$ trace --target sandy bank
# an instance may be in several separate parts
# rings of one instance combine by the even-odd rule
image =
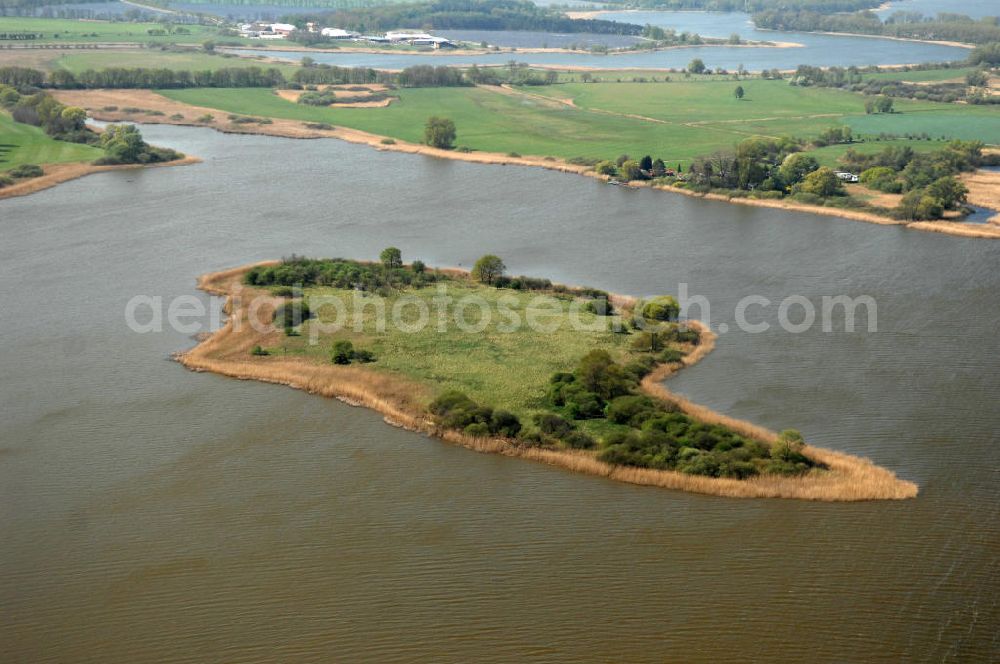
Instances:
[[[388,150],[475,163],[542,167],[551,170],[580,174],[605,181],[609,179],[584,166],[551,157],[519,156],[483,151],[464,152],[444,150],[340,126],[329,130],[308,128],[302,121],[275,119],[269,124],[230,124],[226,118],[227,114],[217,109],[193,106],[169,99],[149,90],[75,90],[53,92],[62,103],[86,108],[95,119],[115,122],[122,121],[209,127],[224,133],[257,134],[291,138],[335,138],[384,150]],[[913,229],[938,232],[965,237],[1000,238],[1000,232],[994,232],[993,225],[979,225],[950,222],[905,222],[862,211],[808,205],[787,200],[764,200],[745,198],[734,198],[714,193],[704,194],[670,186],[654,186],[655,189],[696,197],[738,204],[823,215],[882,225],[895,225]],[[572,100],[550,98],[500,87],[493,90],[498,93],[537,97],[540,102],[575,107]],[[128,106],[161,111],[164,115],[132,114],[102,110],[111,106]],[[216,117],[214,123],[200,123],[194,120],[205,113]],[[637,188],[650,183],[633,183]],[[657,120],[633,115],[636,119]],[[183,116],[178,120],[170,116]]]
[[[784,199],[771,200],[767,199],[734,198],[714,193],[704,194],[675,187],[667,186],[654,188],[695,197],[757,207],[762,207],[829,216],[879,225],[898,226],[913,230],[930,231],[963,237],[993,239],[1000,239],[1000,226],[993,224],[972,224],[954,221],[925,221],[909,222],[885,217],[869,212],[804,204]]]
[[[940,40],[929,40],[880,35],[870,35],[855,33],[823,32],[817,32],[814,34],[820,34],[824,35],[882,39],[894,41],[922,43],[962,48],[971,50],[975,48],[975,44],[954,41]]]
[[[830,501],[848,501],[911,498],[917,496],[918,487],[861,458],[811,447],[807,453],[829,465],[829,471],[796,478],[762,476],[746,481],[685,475],[677,472],[613,466],[600,462],[592,452],[526,447],[508,439],[472,437],[436,426],[426,415],[425,403],[432,395],[421,385],[371,369],[315,363],[302,358],[271,357],[255,358],[248,353],[254,345],[267,345],[276,341],[254,331],[247,323],[252,296],[261,292],[240,285],[246,267],[201,276],[198,287],[213,294],[226,296],[229,319],[224,327],[187,352],[176,355],[179,362],[193,371],[209,371],[230,377],[282,384],[378,411],[391,424],[434,436],[476,451],[523,458],[613,480],[721,496],[745,498],[774,497]],[[656,398],[669,398],[696,417],[732,426],[744,434],[770,441],[777,437],[773,432],[722,415],[669,393],[659,382],[678,369],[663,366],[643,382],[643,389]],[[685,358],[684,366],[691,366],[711,351],[715,336],[698,323],[705,342]]]
[[[4,199],[31,194],[54,186],[61,183],[96,173],[118,170],[133,170],[147,168],[188,165],[201,162],[197,157],[189,156],[176,161],[146,165],[142,164],[110,165],[100,166],[85,162],[43,165],[44,174],[38,177],[18,181],[13,185],[0,189],[0,199]]]

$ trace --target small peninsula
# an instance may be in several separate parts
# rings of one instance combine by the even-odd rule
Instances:
[[[201,290],[227,297],[227,324],[176,359],[191,370],[282,384],[379,411],[387,422],[476,450],[539,461],[570,470],[626,482],[739,498],[777,497],[827,501],[902,499],[916,497],[918,486],[867,460],[807,445],[796,430],[775,433],[712,411],[671,393],[661,381],[704,358],[712,349],[715,335],[699,321],[679,321],[677,301],[668,294],[644,301],[591,288],[569,287],[532,277],[509,277],[499,256],[482,256],[471,272],[431,268],[418,261],[404,265],[399,249],[387,248],[377,263],[340,259],[289,258],[204,275],[198,280]]]

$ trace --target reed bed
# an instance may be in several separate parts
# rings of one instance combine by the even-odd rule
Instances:
[[[426,387],[401,377],[352,366],[322,365],[304,358],[274,357],[251,358],[249,348],[268,343],[268,339],[243,323],[246,319],[248,297],[232,295],[249,266],[201,276],[198,287],[213,294],[228,295],[227,308],[230,318],[223,327],[190,351],[177,355],[178,361],[191,370],[211,372],[240,379],[281,384],[380,412],[389,424],[433,436],[475,451],[521,458],[611,480],[732,498],[786,498],[822,501],[857,501],[914,498],[919,487],[866,459],[810,446],[805,452],[829,468],[799,477],[764,475],[745,480],[688,475],[679,472],[610,465],[599,460],[593,452],[532,447],[505,438],[469,436],[453,430],[442,429],[426,416],[426,404],[433,396]],[[642,389],[656,398],[667,399],[697,419],[730,427],[743,435],[771,442],[778,437],[773,431],[718,413],[672,393],[660,383],[681,368],[664,364],[642,382]],[[700,344],[690,349],[681,366],[692,366],[713,349],[716,336],[701,323],[693,322],[703,336]],[[260,295],[266,292],[243,287],[242,295]]]

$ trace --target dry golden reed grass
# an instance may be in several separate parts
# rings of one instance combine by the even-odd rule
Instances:
[[[294,388],[375,410],[383,415],[387,423],[430,435],[475,451],[522,458],[612,480],[733,498],[786,498],[823,501],[854,501],[913,498],[918,494],[917,484],[897,478],[891,471],[874,465],[871,461],[820,448],[806,447],[806,454],[828,466],[829,470],[798,477],[763,475],[747,480],[739,480],[687,475],[677,472],[609,465],[597,459],[593,452],[527,447],[509,439],[473,437],[439,427],[426,416],[425,405],[433,396],[427,388],[401,377],[357,367],[315,363],[304,358],[252,357],[249,350],[256,345],[268,345],[276,340],[259,333],[246,323],[250,298],[268,293],[239,285],[248,266],[202,276],[198,287],[213,294],[230,296],[226,306],[230,317],[224,327],[176,359],[191,370],[212,372],[231,377],[286,385]],[[703,421],[727,426],[746,436],[772,443],[778,436],[772,431],[715,412],[670,392],[660,382],[681,368],[664,364],[643,381],[642,388],[652,396],[676,403],[688,414]],[[693,323],[700,331],[703,342],[691,349],[682,366],[691,366],[711,352],[716,336],[701,323]],[[271,315],[270,305],[260,308],[263,318]],[[631,303],[631,298],[618,297],[620,302]]]

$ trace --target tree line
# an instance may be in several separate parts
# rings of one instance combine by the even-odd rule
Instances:
[[[643,30],[643,26],[597,19],[570,19],[560,11],[538,6],[527,0],[434,0],[430,2],[395,4],[340,10],[330,13],[311,15],[298,14],[286,17],[288,21],[303,26],[307,22],[314,21],[364,33],[376,33],[400,28],[497,30],[640,35]]]
[[[105,155],[94,163],[101,164],[123,164],[167,162],[182,158],[182,154],[170,149],[156,147],[145,143],[138,129],[133,125],[110,125],[100,135],[86,126],[87,113],[83,108],[64,105],[44,91],[22,96],[15,88],[0,84],[0,106],[8,109],[16,122],[39,127],[52,139],[97,146],[105,150]]]
[[[988,94],[985,89],[988,78],[984,72],[974,72],[963,82],[930,82],[920,85],[896,80],[884,80],[863,75],[868,72],[852,66],[846,69],[838,67],[824,68],[800,65],[790,80],[790,84],[804,87],[813,86],[845,89],[868,96],[865,109],[871,114],[873,107],[882,112],[891,111],[891,99],[886,110],[877,106],[884,105],[886,98],[907,98],[947,103],[962,101],[977,104],[1000,103],[1000,98]],[[932,65],[937,69],[944,65]]]
[[[824,13],[849,12],[875,8],[881,4],[880,0],[605,0],[604,4],[615,5],[626,5],[632,8],[671,10],[697,10],[727,12],[755,12],[774,9],[788,10],[803,9]]]
[[[314,65],[300,68],[288,80],[277,68],[241,67],[199,71],[177,70],[155,68],[129,68],[115,67],[99,70],[86,70],[76,74],[62,68],[48,73],[35,69],[12,66],[0,67],[0,84],[21,88],[90,89],[98,88],[123,89],[231,88],[265,88],[327,84],[355,84],[378,83],[399,85],[403,87],[444,87],[470,85],[469,81],[461,70],[442,66],[415,65],[398,72],[387,72],[361,67],[348,68],[325,65]]]
[[[785,31],[812,31],[853,33],[939,41],[955,41],[979,44],[1000,41],[1000,28],[997,17],[988,17],[977,20],[964,15],[943,13],[934,18],[929,18],[910,12],[897,12],[884,22],[873,12],[863,12],[848,14],[826,14],[807,10],[795,11],[774,9],[756,13],[753,17],[755,24],[761,28]]]

